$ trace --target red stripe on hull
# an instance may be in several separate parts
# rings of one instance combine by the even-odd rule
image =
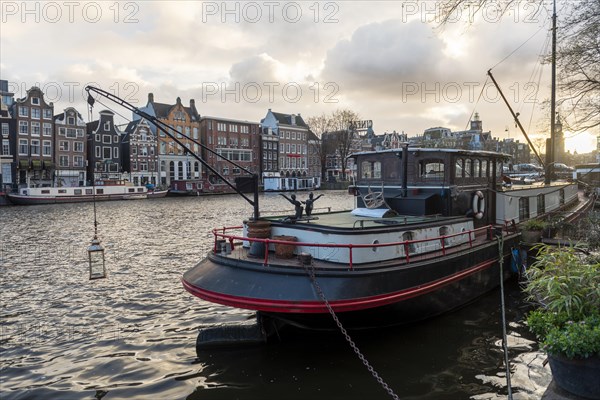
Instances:
[[[498,260],[488,260],[476,266],[441,279],[408,289],[386,294],[362,298],[332,301],[329,302],[335,312],[341,312],[356,311],[379,307],[399,302],[429,293],[482,271],[493,265]],[[241,297],[218,293],[196,287],[182,279],[183,287],[193,295],[207,301],[233,307],[267,312],[286,313],[327,313],[328,311],[323,302],[317,301],[300,301],[296,302],[283,300],[273,300]]]

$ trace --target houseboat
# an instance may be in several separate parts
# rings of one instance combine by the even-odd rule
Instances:
[[[296,199],[296,214],[257,218],[234,227],[218,228],[213,231],[214,247],[207,257],[182,276],[183,286],[193,295],[211,302],[260,312],[261,317],[315,330],[335,328],[334,313],[347,329],[361,329],[414,322],[446,312],[470,302],[498,285],[518,263],[515,255],[520,243],[519,225],[527,220],[560,213],[567,218],[574,218],[591,206],[591,199],[581,198],[576,183],[561,182],[545,185],[539,182],[524,186],[503,186],[502,171],[510,156],[493,152],[450,149],[412,148],[407,145],[400,149],[359,153],[352,155],[358,168],[358,180],[351,190],[356,198],[354,210],[302,216],[302,203]]]
[[[134,186],[130,182],[123,180],[103,180],[96,182],[94,186],[74,187],[31,187],[19,189],[18,193],[10,193],[7,195],[10,202],[17,205],[27,205],[82,202],[96,201],[119,200],[147,198],[147,188],[143,186]]]

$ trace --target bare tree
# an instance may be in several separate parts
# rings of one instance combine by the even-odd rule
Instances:
[[[342,174],[342,179],[346,181],[346,171],[348,163],[348,157],[354,149],[355,145],[356,133],[352,128],[353,123],[359,119],[359,115],[354,111],[347,109],[338,109],[332,113],[330,118],[332,133],[334,141],[334,147],[340,159]]]
[[[321,170],[321,178],[324,182],[326,178],[326,160],[328,152],[326,141],[323,141],[323,134],[330,130],[330,120],[324,113],[319,116],[310,117],[307,119],[307,123],[311,131],[314,133],[318,140],[316,141],[309,141],[309,145],[320,160]]]
[[[583,131],[600,126],[600,0],[591,1],[563,1],[561,9],[561,18],[559,18],[557,60],[559,98],[557,102],[566,113],[564,122],[567,129],[574,131]],[[470,10],[472,16],[489,4],[493,4],[503,14],[518,6],[519,0],[448,0],[444,0],[441,4],[441,27],[450,22],[465,9]],[[544,0],[537,0],[541,11],[544,6]]]
[[[571,12],[561,25],[563,33],[557,53],[557,68],[559,72],[559,88],[561,96],[557,103],[569,111],[566,116],[567,129],[574,131],[583,131],[600,126],[600,0],[585,2],[573,2]]]

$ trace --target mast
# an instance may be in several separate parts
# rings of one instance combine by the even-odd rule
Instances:
[[[551,102],[550,109],[551,107],[550,124],[550,148],[546,150],[547,156],[547,166],[545,174],[545,184],[550,184],[551,180],[551,176],[554,168],[553,164],[555,157],[555,141],[556,143],[555,133],[556,97],[556,46],[557,34],[556,21],[557,17],[556,12],[556,0],[554,0],[553,3],[552,30],[552,43],[551,66]]]

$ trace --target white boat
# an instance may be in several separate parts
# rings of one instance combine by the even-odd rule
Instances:
[[[143,186],[134,186],[130,182],[122,180],[106,180],[96,182],[95,186],[73,187],[44,187],[32,188],[34,187],[21,188],[18,193],[10,193],[7,195],[11,203],[18,205],[27,205],[65,203],[116,200],[120,200],[147,197],[147,188]]]

